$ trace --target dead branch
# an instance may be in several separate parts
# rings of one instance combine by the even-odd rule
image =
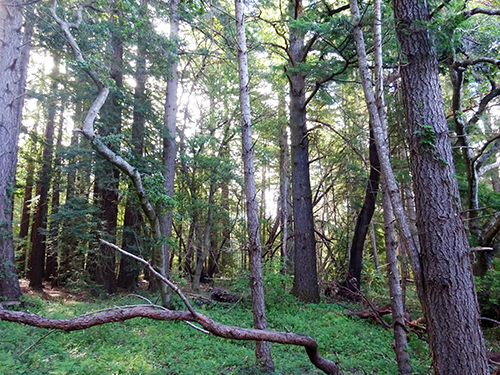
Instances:
[[[86,315],[68,319],[51,319],[34,314],[16,311],[0,310],[0,320],[20,323],[41,328],[62,330],[68,332],[85,329],[95,326],[115,322],[121,322],[135,318],[145,318],[164,321],[188,321],[200,324],[206,330],[216,336],[228,339],[239,340],[264,341],[290,345],[295,345],[304,347],[312,363],[327,374],[339,374],[339,370],[335,363],[319,355],[317,342],[310,336],[292,333],[278,332],[266,330],[249,329],[232,326],[223,325],[200,313],[193,314],[189,311],[183,311],[159,310],[151,307],[141,306],[122,308],[104,312],[90,316]]]

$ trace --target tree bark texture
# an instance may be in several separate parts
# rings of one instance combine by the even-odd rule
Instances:
[[[439,78],[437,57],[427,30],[424,25],[430,18],[426,3],[415,0],[395,0],[394,10],[398,36],[404,61],[401,66],[402,88],[408,132],[417,217],[417,225],[420,243],[423,286],[426,303],[425,313],[428,327],[434,374],[489,374],[482,334],[479,324],[478,309],[469,255],[469,245],[460,215],[460,200],[457,183],[454,177],[454,167]]]
[[[303,5],[301,0],[290,1],[290,32],[289,51],[290,59],[289,64],[292,71],[287,74],[290,84],[290,109],[291,149],[294,238],[295,249],[294,256],[294,283],[292,292],[300,301],[316,303],[320,300],[317,278],[317,268],[316,245],[309,165],[309,143],[306,118],[306,101],[305,97],[306,91],[305,82],[306,74],[302,71],[297,71],[298,65],[306,61],[307,51],[304,42],[304,32],[293,25],[293,21],[300,19],[303,11]]]
[[[12,229],[13,195],[14,184],[17,161],[18,141],[21,124],[24,101],[24,91],[26,83],[26,74],[28,59],[22,57],[22,53],[30,48],[28,44],[21,47],[23,17],[21,13],[22,1],[14,0],[0,3],[0,138],[0,271],[0,296],[10,300],[18,300],[21,294],[15,266],[15,260]]]
[[[244,179],[247,214],[247,223],[250,276],[250,284],[252,299],[253,320],[255,328],[261,330],[267,329],[267,324],[262,276],[261,257],[261,247],[259,229],[259,221],[257,195],[255,183],[255,171],[253,155],[252,129],[251,120],[250,94],[245,26],[243,4],[243,0],[235,0],[235,12],[238,48],[239,95],[241,115],[242,141],[242,155],[244,167]],[[269,343],[265,341],[256,341],[256,359],[265,370],[270,372],[275,371]]]

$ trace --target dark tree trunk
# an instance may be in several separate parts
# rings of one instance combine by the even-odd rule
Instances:
[[[489,374],[483,338],[478,319],[478,309],[469,254],[469,246],[460,214],[460,199],[457,182],[454,177],[454,169],[448,130],[440,86],[437,57],[425,24],[430,18],[426,3],[415,0],[397,0],[394,5],[397,33],[404,59],[401,69],[403,98],[410,142],[410,151],[420,245],[420,251],[425,312],[435,374]]]
[[[288,75],[290,86],[290,115],[292,178],[292,185],[295,253],[294,257],[294,278],[293,293],[300,301],[317,303],[320,299],[317,278],[316,251],[316,242],[314,228],[314,221],[309,166],[309,143],[306,119],[305,82],[306,74],[301,71],[293,70]],[[298,64],[305,62],[307,54],[304,44],[304,32],[292,23],[302,17],[303,5],[301,0],[295,0],[290,3],[290,56],[292,60],[289,63],[291,68],[297,69]]]
[[[48,121],[46,125],[42,155],[42,165],[39,178],[36,184],[36,193],[39,198],[34,214],[31,232],[31,237],[32,247],[30,261],[30,269],[28,275],[31,287],[38,288],[42,288],[42,281],[45,275],[46,241],[47,237],[45,233],[47,228],[48,197],[50,186],[52,170],[53,148],[53,144],[57,98],[56,93],[58,85],[57,75],[59,74],[59,59],[54,56],[54,66],[52,74],[51,94],[48,106]]]
[[[33,190],[35,186],[34,174],[35,172],[35,162],[33,156],[35,154],[37,145],[35,140],[38,122],[35,122],[32,132],[32,136],[30,140],[30,151],[31,155],[27,157],[26,164],[27,162],[26,170],[27,176],[26,176],[24,193],[19,235],[19,238],[24,240],[21,245],[21,255],[17,263],[18,270],[23,274],[28,271],[30,241],[27,240],[31,221],[31,206],[33,195]]]
[[[110,19],[111,24],[111,46],[110,76],[115,82],[116,88],[110,92],[108,100],[103,107],[102,114],[103,124],[100,135],[105,136],[116,134],[120,134],[121,130],[123,75],[123,42],[121,34],[121,26],[120,13],[115,0],[110,3],[113,10]],[[118,184],[120,174],[118,169],[109,163],[103,163],[101,175],[97,177],[95,193],[98,199],[101,211],[100,219],[103,224],[103,232],[111,242],[115,243],[118,213],[119,188]],[[107,246],[100,244],[97,255],[91,269],[94,280],[102,286],[107,293],[116,293],[115,252]],[[116,145],[108,144],[110,150],[116,150]]]
[[[47,246],[47,252],[46,271],[45,276],[46,280],[55,280],[58,276],[59,230],[59,222],[51,220],[49,226],[49,238]],[[58,212],[60,204],[60,183],[61,173],[59,167],[61,164],[61,159],[57,152],[61,150],[62,145],[62,141],[64,118],[64,107],[61,110],[56,142],[56,156],[54,162],[54,167],[52,190],[51,215],[56,215]]]
[[[0,44],[0,140],[0,155],[0,212],[0,297],[10,300],[18,300],[21,294],[15,264],[15,260],[12,229],[13,201],[13,193],[16,167],[17,161],[18,139],[21,126],[25,90],[31,40],[31,35],[27,32],[22,42],[22,30],[23,18],[21,13],[22,1],[14,0],[7,2],[0,3],[0,40],[4,42]]]
[[[376,200],[379,188],[380,174],[380,164],[376,147],[373,137],[372,125],[370,124],[369,150],[370,168],[370,174],[366,189],[364,202],[361,210],[358,216],[350,250],[350,256],[348,276],[345,284],[353,292],[360,289],[362,265],[363,250],[368,229],[375,210]]]
[[[146,93],[146,61],[144,48],[145,42],[140,35],[137,44],[138,52],[137,52],[135,77],[136,85],[134,93],[134,104],[132,130],[132,144],[136,165],[139,166],[143,155],[144,131],[146,119],[145,115],[148,107],[148,101]],[[127,199],[124,217],[123,232],[123,249],[133,254],[138,254],[138,249],[140,241],[139,235],[140,227],[142,223],[141,216],[136,203],[137,199],[131,187]],[[120,268],[118,278],[118,286],[127,289],[134,289],[137,283],[140,270],[139,264],[128,257],[122,256],[120,260]],[[146,18],[146,2],[142,0],[140,10],[142,17]]]

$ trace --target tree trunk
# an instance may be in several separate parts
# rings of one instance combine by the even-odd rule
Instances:
[[[175,168],[176,154],[176,139],[177,94],[179,78],[177,68],[177,46],[179,35],[179,15],[177,11],[180,0],[172,0],[170,3],[170,40],[174,43],[175,47],[173,59],[169,64],[169,69],[167,81],[167,89],[165,101],[165,116],[164,120],[165,134],[163,141],[163,167],[164,187],[168,196],[173,197],[174,193]],[[173,213],[173,209],[169,208],[162,219],[162,234],[166,240],[170,240],[172,235]],[[164,243],[161,248],[160,261],[160,266],[164,274],[168,279],[170,260],[170,244]],[[163,305],[166,307],[170,305],[171,296],[166,285],[163,282],[160,286]]]
[[[116,88],[110,91],[108,101],[104,104],[102,114],[103,125],[101,135],[106,136],[120,134],[122,125],[123,74],[123,42],[121,33],[122,23],[120,6],[116,0],[110,0],[110,7],[112,11],[109,21],[112,23],[111,32],[110,78],[115,82]],[[116,232],[118,219],[119,183],[120,171],[111,163],[105,163],[102,167],[102,175],[98,176],[96,181],[97,187],[96,191],[100,204],[101,213],[100,218],[104,225],[103,234],[114,243],[116,239]],[[94,266],[94,280],[100,284],[107,293],[113,293],[117,291],[116,280],[116,260],[114,252],[107,246],[100,244]],[[115,152],[119,146],[108,142],[108,147]]]
[[[394,347],[400,375],[410,375],[412,371],[409,361],[408,346],[405,323],[404,312],[404,297],[402,293],[402,289],[400,283],[400,276],[398,267],[397,252],[397,245],[394,227],[394,218],[392,206],[387,190],[383,188],[383,200],[385,236],[386,260],[388,264],[387,269],[387,275],[391,299],[391,305],[393,324],[395,346]]]
[[[60,186],[61,170],[57,167],[61,165],[61,157],[57,154],[62,148],[62,142],[64,119],[64,107],[62,107],[59,120],[57,135],[54,165],[55,166],[53,174],[52,194],[51,211],[51,216],[57,214],[60,206]],[[55,280],[58,276],[59,230],[59,222],[54,222],[54,220],[50,220],[49,227],[49,236],[47,246],[47,254],[46,271],[45,276],[46,280]]]
[[[297,71],[297,65],[305,61],[307,54],[304,44],[304,31],[294,25],[294,21],[299,20],[302,15],[303,7],[302,0],[290,1],[290,44],[289,48],[290,60],[289,64],[292,69],[288,74],[290,85],[290,114],[292,177],[292,185],[295,251],[294,256],[294,283],[292,292],[300,301],[316,303],[320,300],[317,278],[316,249],[316,242],[314,228],[314,221],[309,166],[309,143],[306,118],[305,83],[306,74],[302,71]]]
[[[42,288],[42,281],[45,275],[46,247],[46,241],[47,237],[45,233],[47,228],[48,196],[52,174],[53,142],[57,99],[56,94],[58,85],[59,63],[59,58],[54,55],[54,65],[51,77],[52,82],[51,87],[51,92],[48,107],[48,119],[45,130],[42,155],[42,164],[39,179],[36,184],[36,194],[39,198],[36,208],[34,212],[31,233],[31,239],[32,247],[30,261],[30,269],[28,275],[30,282],[30,287],[38,288]]]
[[[145,41],[143,36],[139,34],[137,42],[137,49],[135,79],[136,84],[134,92],[134,103],[132,129],[132,144],[133,156],[139,166],[143,156],[144,131],[146,120],[145,114],[148,108],[148,100],[146,94],[146,72]],[[139,254],[138,249],[140,241],[139,236],[139,232],[142,222],[142,218],[136,204],[137,197],[129,188],[125,210],[123,228],[123,249],[133,254]],[[128,257],[122,256],[120,260],[120,268],[117,282],[119,287],[129,289],[134,289],[137,283],[140,269],[139,265]],[[139,12],[145,20],[147,17],[147,4],[146,0],[142,0],[140,5]]]
[[[19,234],[19,238],[23,240],[21,244],[21,255],[17,263],[17,267],[21,274],[25,275],[29,268],[29,249],[31,242],[27,239],[31,222],[31,206],[33,195],[33,190],[35,186],[34,174],[35,172],[35,161],[33,155],[35,155],[37,146],[36,138],[38,123],[38,117],[36,120],[30,136],[30,156],[27,157],[26,176],[22,210]]]
[[[468,240],[460,217],[460,200],[453,162],[439,79],[438,64],[435,51],[424,23],[430,20],[426,3],[413,0],[396,0],[394,8],[398,37],[405,62],[401,67],[402,88],[408,132],[417,217],[417,225],[420,242],[423,285],[427,308],[425,309],[434,369],[434,374],[489,374],[482,334],[479,324],[478,308],[471,269]]]
[[[0,155],[0,212],[0,297],[10,300],[18,300],[21,294],[15,264],[15,260],[12,229],[13,201],[13,194],[17,157],[19,132],[21,127],[22,115],[31,37],[27,34],[22,44],[22,30],[23,18],[21,13],[23,1],[17,0],[7,2],[0,3],[0,40],[4,42],[0,44],[0,140]]]
[[[279,170],[280,192],[278,205],[280,209],[281,217],[280,221],[282,238],[281,253],[282,273],[286,275],[289,271],[290,255],[288,251],[288,244],[289,236],[288,232],[290,221],[290,194],[289,187],[290,165],[290,158],[288,140],[287,125],[281,124],[279,131],[278,140],[280,149]],[[278,95],[279,101],[279,106],[282,118],[285,119],[286,115],[285,105],[286,106],[285,94],[281,91]]]
[[[265,309],[264,294],[261,265],[261,247],[259,231],[259,220],[255,181],[255,172],[253,156],[252,128],[251,121],[250,94],[246,39],[243,4],[243,0],[235,0],[235,10],[238,50],[239,84],[242,136],[242,153],[244,168],[244,178],[247,215],[247,227],[249,246],[250,284],[251,291],[254,328],[259,329],[267,329],[267,322]],[[275,371],[269,343],[264,341],[256,341],[256,356],[257,360],[264,370],[270,372]]]
[[[373,137],[372,125],[370,123],[369,149],[370,167],[370,174],[366,189],[364,202],[357,219],[351,246],[350,253],[348,277],[346,281],[346,286],[353,292],[360,289],[361,282],[362,260],[364,246],[368,228],[374,213],[376,200],[379,188],[380,172],[380,164],[376,147]]]
[[[214,201],[214,197],[216,189],[215,181],[213,180],[210,184],[209,194],[208,201],[208,206],[207,221],[205,227],[203,239],[203,250],[197,252],[196,266],[195,271],[193,278],[192,285],[192,290],[198,292],[201,280],[202,282],[202,273],[204,269],[204,264],[207,257],[209,253],[211,248],[211,244],[210,237],[213,223]]]

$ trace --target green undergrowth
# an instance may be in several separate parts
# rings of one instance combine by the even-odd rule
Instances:
[[[144,319],[134,319],[125,322],[108,324],[70,333],[54,331],[40,341],[50,331],[8,322],[0,322],[0,374],[100,375],[105,374],[259,374],[254,355],[254,342],[228,340],[207,335],[181,322],[163,322]],[[315,338],[319,344],[321,355],[340,364],[344,374],[398,374],[392,345],[392,332],[370,322],[354,317],[349,317],[344,313],[353,307],[326,303],[305,305],[296,302],[291,298],[285,297],[268,305],[269,328],[273,330],[306,334]],[[116,296],[111,298],[88,302],[47,302],[35,297],[26,297],[22,310],[54,318],[68,318],[107,307],[144,303],[137,298],[129,296]],[[304,348],[272,343],[272,353],[276,368],[275,374],[323,374],[309,362]],[[224,324],[246,327],[252,327],[252,316],[249,302],[243,300],[236,304],[216,304],[197,306],[199,311]],[[415,374],[429,374],[428,351],[425,344],[410,334],[410,353]]]

